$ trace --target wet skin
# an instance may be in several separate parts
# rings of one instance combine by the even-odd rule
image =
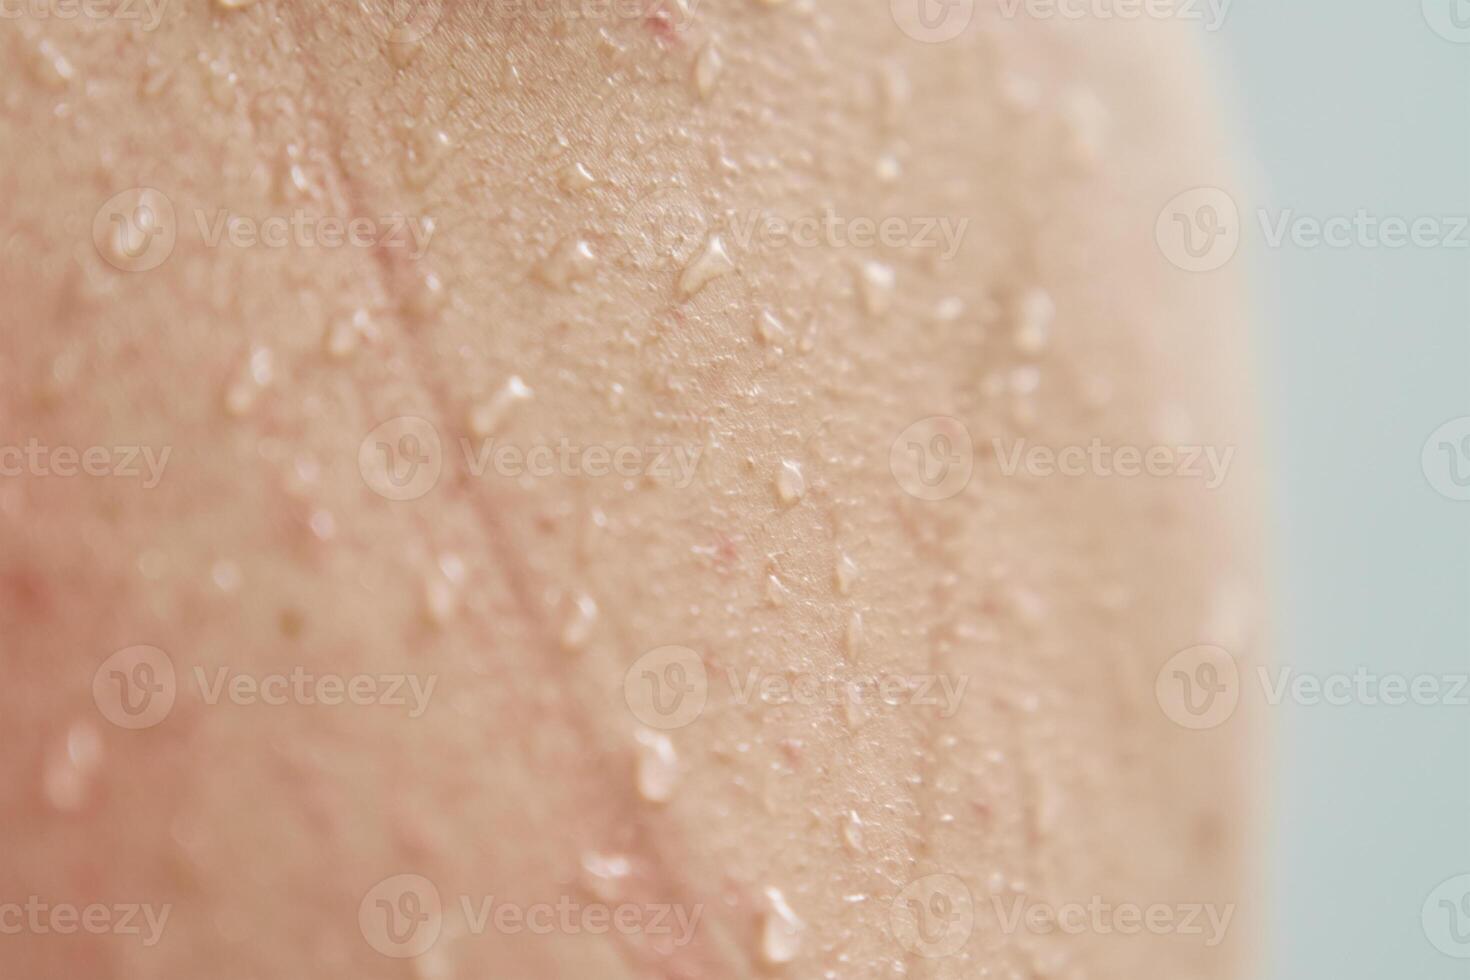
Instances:
[[[64,930],[44,913],[0,934],[5,975],[21,977],[887,977],[1241,976],[1259,910],[1247,867],[1254,727],[1247,711],[1198,732],[1175,722],[1155,681],[1178,651],[1215,643],[1244,661],[1259,655],[1249,407],[1235,276],[1180,270],[1154,240],[1159,209],[1180,191],[1230,180],[1197,56],[1176,25],[1008,19],[986,4],[952,41],[915,41],[879,6],[707,1],[695,10],[545,19],[454,1],[425,30],[397,30],[387,5],[258,3],[230,11],[204,2],[166,5],[153,31],[118,19],[20,18],[0,38],[8,71],[0,132],[5,208],[0,393],[11,444],[109,450],[75,477],[53,452],[0,481],[0,647],[4,652],[0,903],[139,906],[133,926]],[[1118,459],[1059,474],[1033,454],[1121,446],[1214,449],[1216,466],[1120,476]],[[1095,911],[1062,930],[1019,914],[1098,905],[1169,909],[1174,926],[1132,931]],[[155,723],[125,728],[149,688],[170,679],[173,702]],[[439,928],[422,958],[404,953],[413,920]],[[160,261],[144,214],[163,214],[174,243]],[[627,905],[626,929],[584,917]]]

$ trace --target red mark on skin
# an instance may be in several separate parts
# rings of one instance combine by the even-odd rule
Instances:
[[[40,575],[26,568],[0,570],[0,596],[20,612],[34,616],[45,614],[51,607],[44,582]]]
[[[738,559],[738,550],[736,542],[724,533],[716,531],[717,543],[706,552],[710,555],[718,571],[728,574],[734,567]]]
[[[664,2],[658,2],[651,6],[644,19],[644,27],[656,37],[663,41],[671,43],[677,43],[683,41],[678,21],[674,11],[670,10],[668,4]]]

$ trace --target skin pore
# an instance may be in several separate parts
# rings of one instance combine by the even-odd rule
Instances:
[[[10,445],[108,449],[104,472],[67,477],[55,452],[0,480],[0,637],[4,654],[0,904],[139,906],[136,933],[0,915],[0,960],[11,977],[405,977],[1234,977],[1244,971],[1258,909],[1245,867],[1251,719],[1190,731],[1162,709],[1155,678],[1177,652],[1212,643],[1247,661],[1258,655],[1251,452],[1241,387],[1242,309],[1230,269],[1195,275],[1170,264],[1153,237],[1165,201],[1230,175],[1196,54],[1177,23],[1027,19],[982,2],[964,32],[939,44],[910,37],[882,5],[716,0],[638,9],[447,1],[407,27],[389,2],[225,4],[175,0],[150,28],[117,18],[20,16],[0,36],[8,71],[0,135],[4,208],[1,396]],[[110,655],[142,645],[113,664],[124,680],[173,679],[167,716],[135,729],[117,723]],[[1063,452],[1093,446],[1197,448],[1217,463],[1127,476],[1127,459]],[[392,916],[431,916],[438,938],[419,957],[398,957]],[[163,259],[127,221],[142,203],[174,240]],[[1164,909],[1173,924],[1141,929],[1100,908]],[[705,698],[699,713],[663,729],[674,690]],[[631,906],[622,929],[581,916]],[[1067,929],[1024,916],[1070,910]]]

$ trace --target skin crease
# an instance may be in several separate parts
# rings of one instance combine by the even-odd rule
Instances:
[[[1,399],[11,443],[172,448],[163,480],[9,477],[0,482],[0,632],[9,682],[0,687],[0,902],[149,903],[172,911],[155,946],[129,935],[0,934],[5,975],[30,978],[477,977],[1233,977],[1246,975],[1260,905],[1248,869],[1254,723],[1247,705],[1217,730],[1187,732],[1159,709],[1154,677],[1177,650],[1214,642],[1247,663],[1259,656],[1253,467],[1238,285],[1230,269],[1195,275],[1171,266],[1154,242],[1154,218],[1177,192],[1229,179],[1197,55],[1177,23],[1008,19],[988,3],[956,40],[922,44],[898,31],[883,5],[701,3],[681,30],[676,17],[538,20],[452,0],[421,45],[391,48],[388,5],[261,2],[233,12],[197,0],[168,5],[156,30],[99,20],[19,20],[0,37],[7,79],[0,123],[5,252]],[[699,463],[687,487],[649,478],[472,475],[458,453],[472,415],[515,376],[534,393],[505,410],[494,435],[500,443],[698,447]],[[819,214],[969,219],[958,250],[725,240],[734,269],[683,297],[680,272],[720,216]],[[669,734],[678,774],[665,802],[638,791],[638,720],[623,701],[623,676],[646,651],[673,643],[695,650],[709,672],[709,706]],[[194,213],[413,215],[434,220],[428,252],[416,262],[398,248],[207,246]],[[266,674],[411,674],[437,683],[421,717],[402,707],[205,703],[194,671]],[[659,936],[467,929],[458,898],[674,906],[701,914],[687,944]],[[1006,475],[1002,458],[1013,445],[1081,446],[1238,446],[1221,488],[1194,478]],[[918,704],[739,703],[727,673],[792,679],[939,675],[968,684],[949,718]],[[1005,929],[1015,902],[1086,905],[1235,906],[1223,943],[1202,935]],[[166,650],[178,674],[178,701],[162,724],[134,732],[109,724],[93,701],[93,675],[109,653],[138,643]],[[432,880],[445,904],[444,934],[423,961],[384,957],[365,940],[358,906],[380,880],[406,872]],[[135,185],[163,190],[178,215],[178,244],[159,268],[130,274],[109,266],[89,236],[99,205]],[[444,442],[444,474],[423,498],[390,502],[370,490],[357,465],[363,435],[397,415],[429,419]],[[888,465],[898,434],[930,415],[961,418],[975,443],[974,475],[959,495],[935,502],[905,494]],[[974,934],[950,957],[919,956],[896,938],[889,910],[908,882],[948,873],[973,895]],[[762,959],[770,887],[805,925],[789,964]],[[1015,338],[1033,288],[1056,305],[1048,345]],[[606,883],[582,867],[594,855],[626,857],[627,874]],[[330,336],[365,310],[358,348],[333,357]],[[706,43],[723,64],[705,96],[693,76]],[[252,350],[269,350],[270,384],[246,385]],[[892,291],[864,286],[871,260],[892,270]],[[803,492],[781,494],[782,462],[799,467]],[[578,637],[578,597],[597,608]]]

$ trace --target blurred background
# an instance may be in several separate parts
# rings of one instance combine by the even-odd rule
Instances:
[[[1432,448],[1442,472],[1420,459],[1432,432],[1470,413],[1470,234],[1453,220],[1470,215],[1470,1],[1436,0],[1357,4],[1316,0],[1264,3],[1237,1],[1214,30],[1200,30],[1248,151],[1247,180],[1236,194],[1243,229],[1238,261],[1249,262],[1256,293],[1256,345],[1262,365],[1266,431],[1274,456],[1273,533],[1278,657],[1282,666],[1320,677],[1365,668],[1376,674],[1448,676],[1470,672],[1470,504],[1439,493],[1457,453],[1470,476],[1470,445]],[[1470,871],[1470,707],[1309,704],[1287,702],[1272,710],[1278,740],[1268,877],[1273,911],[1264,977],[1274,980],[1466,980],[1470,961],[1443,953],[1427,936],[1426,915],[1459,923],[1470,954],[1470,896],[1460,883],[1430,900],[1438,885]],[[1261,208],[1278,224],[1284,216],[1438,218],[1448,242],[1387,249],[1371,234],[1356,233],[1347,247],[1271,242],[1260,221]]]

